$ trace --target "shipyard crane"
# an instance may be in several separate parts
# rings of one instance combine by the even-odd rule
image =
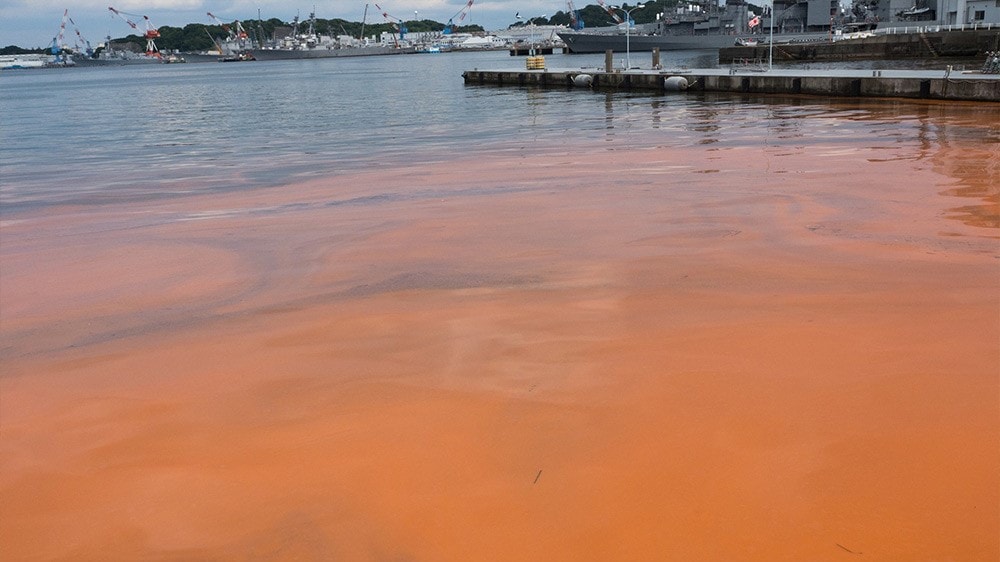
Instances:
[[[576,9],[572,0],[567,0],[568,13],[570,18],[570,28],[578,31],[584,29],[584,22],[580,16],[579,10]]]
[[[227,35],[227,41],[235,41],[236,37],[236,34],[229,24],[225,23],[212,13],[207,11],[207,15],[211,18],[213,22],[220,26]]]
[[[54,40],[54,46],[60,50],[69,49],[65,41],[65,36],[67,21],[73,25],[76,36],[73,51],[78,52],[81,50],[81,45],[85,47],[85,51],[88,57],[93,53],[90,43],[84,38],[73,20],[68,14],[68,9],[65,9],[61,22],[58,35]]]
[[[155,39],[161,37],[157,28],[153,26],[148,16],[142,15],[142,16],[119,11],[113,7],[109,7],[108,9],[127,23],[132,28],[138,31],[138,24],[124,16],[141,17],[145,22],[145,30],[143,34],[147,41],[146,54],[150,56],[160,57],[161,56],[155,44]]]
[[[63,48],[64,44],[64,40],[66,24],[69,17],[68,14],[68,9],[64,9],[64,13],[60,24],[59,31],[56,37],[53,41],[53,47],[59,49]]]
[[[408,31],[403,20],[390,15],[375,2],[375,6],[382,14],[384,19],[398,30],[399,34],[399,40],[404,39],[405,35]],[[398,49],[399,45],[395,33],[393,33],[393,37],[395,45]]]
[[[365,39],[364,30],[366,23],[368,8],[368,3],[366,3],[364,9],[362,22],[361,29],[359,36],[359,41],[363,43]]]
[[[226,23],[210,12],[206,13],[216,24],[220,26],[227,35],[226,42],[238,44],[240,48],[245,48],[247,42],[250,37],[239,20],[235,20],[232,25]]]
[[[52,62],[60,64],[67,64],[67,58],[63,50],[58,43],[58,36],[53,38],[49,47],[49,51],[53,56]]]
[[[459,24],[462,22],[471,9],[474,0],[468,0],[464,7],[457,13],[449,19],[442,32],[443,35],[448,35],[452,33],[455,26],[454,20],[457,16]]]
[[[608,13],[610,14],[613,19],[617,24],[621,24],[624,20],[619,16],[616,9],[612,7],[607,5],[603,0],[598,0],[598,4]]]
[[[249,35],[242,24],[240,20],[235,20],[234,24],[236,28],[236,36],[241,42],[249,40]]]
[[[68,20],[73,26],[76,37],[74,45],[75,50],[79,51],[81,47],[85,47],[84,51],[89,58],[93,55],[93,50],[89,41],[85,39],[72,17],[68,17]]]

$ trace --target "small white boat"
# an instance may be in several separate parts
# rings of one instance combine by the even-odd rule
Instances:
[[[51,55],[39,54],[17,54],[13,55],[0,55],[0,69],[15,69],[38,68],[42,68],[48,65],[52,59]]]

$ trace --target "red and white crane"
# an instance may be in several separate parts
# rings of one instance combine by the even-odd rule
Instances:
[[[124,16],[129,16],[138,18],[142,18],[145,22],[145,30],[142,35],[147,39],[146,55],[159,57],[161,56],[155,44],[155,39],[161,37],[158,29],[153,25],[148,16],[132,14],[120,11],[112,7],[108,7],[110,11],[122,19],[132,28],[137,31],[139,30],[138,24]]]
[[[227,35],[227,41],[234,41],[236,37],[235,33],[229,24],[225,23],[212,13],[207,11],[207,14],[216,24],[220,26]]]
[[[239,41],[245,41],[249,37],[239,20],[235,20],[233,26],[227,24],[210,12],[206,14],[227,33],[227,40],[232,42]]]
[[[403,20],[387,13],[379,4],[375,3],[375,7],[381,12],[386,22],[391,24],[399,33],[399,40],[403,40],[408,30]],[[396,47],[398,48],[399,46],[395,33],[393,33],[393,39]]]
[[[449,19],[442,33],[445,35],[452,33],[453,29],[456,25],[454,21],[457,16],[459,25],[462,22],[471,9],[474,2],[474,0],[468,0],[464,7],[457,13],[453,17]]]
[[[621,24],[624,20],[618,15],[617,10],[612,7],[606,5],[605,0],[598,0],[598,4],[607,12],[609,13],[616,23]]]
[[[76,37],[74,45],[75,50],[78,51],[83,47],[87,56],[91,56],[93,52],[92,46],[88,40],[86,40],[73,20],[72,17],[67,17],[68,20],[73,26]]]
[[[93,52],[90,42],[86,40],[73,20],[68,14],[68,9],[65,8],[57,37],[55,40],[56,47],[61,50],[69,48],[65,41],[65,35],[67,22],[72,24],[76,36],[73,48],[72,50],[77,53],[84,52],[87,56],[91,56]]]

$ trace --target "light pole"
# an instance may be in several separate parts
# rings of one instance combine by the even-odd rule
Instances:
[[[773,65],[773,35],[774,19],[775,15],[774,10],[774,1],[772,0],[771,5],[771,12],[769,20],[770,21],[769,40],[769,46],[768,69],[769,73],[772,69]]]
[[[535,48],[535,17],[530,19],[531,26],[531,30],[529,51],[529,55],[533,56],[537,54]],[[542,14],[540,18],[544,19],[548,15]]]
[[[626,14],[626,70],[631,69],[630,58],[630,42],[631,12],[637,9],[645,8],[645,4],[640,3],[629,9],[618,6],[612,6],[612,8],[620,10]]]

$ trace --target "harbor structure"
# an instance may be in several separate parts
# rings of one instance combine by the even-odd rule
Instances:
[[[920,22],[926,24],[955,25],[972,25],[992,23],[1000,23],[1000,4],[993,0],[883,0],[876,2],[872,1],[858,3],[859,10],[864,10],[882,26],[896,26]]]
[[[774,0],[773,6],[758,7],[741,0],[698,0],[691,2],[682,2],[663,9],[654,23],[610,26],[577,30],[566,29],[557,33],[571,53],[600,53],[609,49],[620,52],[631,51],[698,49],[717,49],[754,42],[794,43],[832,41],[851,36],[858,32],[882,33],[920,32],[909,28],[916,20],[921,25],[953,25],[960,29],[1000,24],[1000,5],[994,0],[918,0],[916,5],[910,0],[858,0],[847,11],[838,0]],[[920,2],[937,2],[933,7],[921,7]],[[908,3],[904,8],[899,2]]]
[[[948,69],[941,71],[897,70],[830,70],[826,71],[804,70],[775,70],[763,72],[759,69],[730,67],[726,69],[656,70],[630,70],[625,72],[610,70],[473,70],[462,73],[466,85],[521,86],[560,88],[588,88],[598,90],[642,90],[652,92],[712,92],[738,94],[769,94],[864,98],[899,98],[1000,103],[1000,75],[975,71],[959,72]]]

